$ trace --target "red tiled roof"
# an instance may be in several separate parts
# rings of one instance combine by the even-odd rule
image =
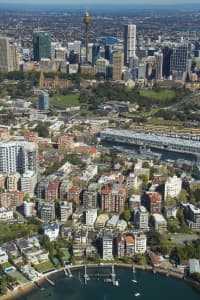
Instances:
[[[50,183],[47,188],[49,190],[58,189],[59,185],[59,182],[53,181],[55,182]]]
[[[78,186],[74,186],[68,191],[71,193],[73,193],[80,192],[80,188]]]
[[[113,192],[111,190],[107,188],[106,190],[106,188],[101,190],[101,194],[111,194]]]
[[[161,202],[162,201],[162,197],[161,194],[160,194],[156,192],[155,192],[151,194],[148,194],[149,197],[151,202]]]
[[[125,242],[128,243],[135,243],[135,239],[131,236],[126,236],[125,238]]]

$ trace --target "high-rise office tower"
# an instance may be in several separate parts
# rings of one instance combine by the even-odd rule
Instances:
[[[100,76],[106,77],[107,70],[108,64],[109,66],[109,61],[103,58],[100,58],[96,60],[96,74],[98,75],[102,75]]]
[[[55,50],[55,59],[61,60],[65,61],[66,60],[66,56],[67,50],[65,47],[56,47]]]
[[[105,59],[109,60],[110,62],[111,58],[112,46],[110,45],[105,45]]]
[[[92,64],[92,59],[93,55],[92,51],[93,53],[93,45],[95,44],[91,43],[88,43],[88,63]]]
[[[164,78],[168,78],[170,75],[170,61],[173,50],[169,47],[167,46],[165,47],[164,47],[162,51],[163,53],[163,76]]]
[[[100,45],[96,44],[94,44],[92,48],[92,64],[95,65],[98,58],[99,58],[100,52]]]
[[[38,105],[40,110],[48,110],[49,108],[49,94],[43,91],[40,91],[39,94],[39,101]]]
[[[79,63],[81,58],[81,41],[76,41],[72,42],[69,42],[68,45],[68,58],[69,58],[73,57],[71,56],[76,57],[77,62],[69,62],[72,63]]]
[[[121,52],[114,52],[113,55],[113,68],[112,79],[115,80],[121,80],[122,75],[122,71],[124,64],[124,54]]]
[[[29,170],[34,172],[37,173],[38,169],[38,148],[37,144],[29,142],[24,142],[19,141],[21,142],[0,142],[0,172],[9,174],[13,173],[18,172],[22,174]]]
[[[159,80],[163,78],[162,73],[163,73],[162,68],[163,70],[163,56],[162,52],[159,52],[155,53],[155,76],[157,80]]]
[[[16,47],[14,44],[10,44],[10,39],[6,37],[0,37],[0,72],[5,73],[15,70],[16,70],[17,65],[16,62]]]
[[[100,46],[98,44],[94,44],[92,47],[92,64],[95,65],[96,65],[96,62],[100,55]]]
[[[43,58],[51,58],[51,37],[49,33],[44,31],[37,30],[33,32],[33,49],[34,59],[35,61],[39,61]]]
[[[139,62],[138,69],[138,78],[141,79],[145,79],[147,76],[147,66],[146,62],[141,62],[140,64]]]
[[[177,79],[182,77],[184,72],[188,71],[187,70],[188,60],[188,47],[186,44],[182,44],[182,45],[177,46],[175,50],[173,52],[170,58],[170,70],[171,74],[177,78]]]
[[[136,25],[132,24],[128,24],[124,26],[124,64],[127,65],[129,64],[131,58],[137,57],[136,56]]]

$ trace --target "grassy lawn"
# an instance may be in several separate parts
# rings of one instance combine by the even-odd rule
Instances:
[[[62,108],[64,108],[72,106],[78,106],[80,105],[79,100],[79,93],[75,93],[77,94],[72,94],[64,95],[56,94],[52,97],[50,99],[50,106]]]
[[[35,269],[39,272],[41,273],[46,272],[50,270],[55,269],[55,267],[50,261],[46,261],[46,262],[41,263],[37,265],[35,265]]]
[[[150,98],[154,100],[160,100],[162,101],[169,100],[173,99],[176,95],[175,91],[166,89],[164,90],[163,90],[156,92],[158,91],[148,90],[140,90],[140,95],[144,97]]]
[[[25,283],[29,281],[18,271],[14,271],[14,272],[9,273],[10,276],[14,278],[18,281],[22,283]]]
[[[1,264],[1,267],[4,269],[8,268],[12,266],[9,262],[5,262],[7,263]]]
[[[62,257],[65,262],[66,259],[66,261],[70,259],[70,254],[68,249],[64,250],[62,250],[63,254],[63,257]]]
[[[79,100],[79,93],[74,93],[76,94],[70,94],[66,95],[56,94],[49,98],[50,106],[52,109],[53,107],[64,108],[74,106],[78,106],[80,105]],[[34,104],[37,105],[38,103],[38,97],[33,97],[29,100]]]

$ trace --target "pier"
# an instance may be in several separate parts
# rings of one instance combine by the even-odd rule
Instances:
[[[85,265],[84,279],[85,283],[86,284],[88,283],[86,282],[90,279],[87,273],[87,265]]]
[[[72,274],[70,269],[67,265],[64,269],[65,276],[73,277],[72,276]]]
[[[55,283],[47,277],[46,276],[44,277],[47,282],[52,286],[55,286]]]
[[[108,283],[112,283],[113,286],[118,286],[119,284],[118,280],[116,280],[116,275],[114,267],[114,265],[111,266],[111,273],[102,273],[96,272],[98,273],[92,273],[88,274],[87,271],[87,265],[85,265],[84,278],[85,284],[87,284],[87,281],[91,279],[100,279],[100,278],[104,280],[104,282]]]

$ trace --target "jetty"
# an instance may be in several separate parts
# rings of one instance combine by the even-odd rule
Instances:
[[[86,285],[88,283],[86,282],[90,279],[87,273],[87,265],[85,265],[84,277],[84,281]]]
[[[55,283],[46,276],[44,277],[47,282],[52,286],[55,286]]]
[[[92,273],[88,274],[87,271],[87,265],[85,265],[84,280],[86,285],[87,283],[87,281],[91,279],[97,279],[95,278],[99,279],[101,278],[106,283],[112,283],[113,286],[118,286],[119,284],[118,280],[116,280],[116,275],[114,267],[114,265],[111,266],[111,273],[99,273],[101,272]]]
[[[65,276],[73,277],[72,276],[72,274],[70,269],[67,265],[64,269]]]

